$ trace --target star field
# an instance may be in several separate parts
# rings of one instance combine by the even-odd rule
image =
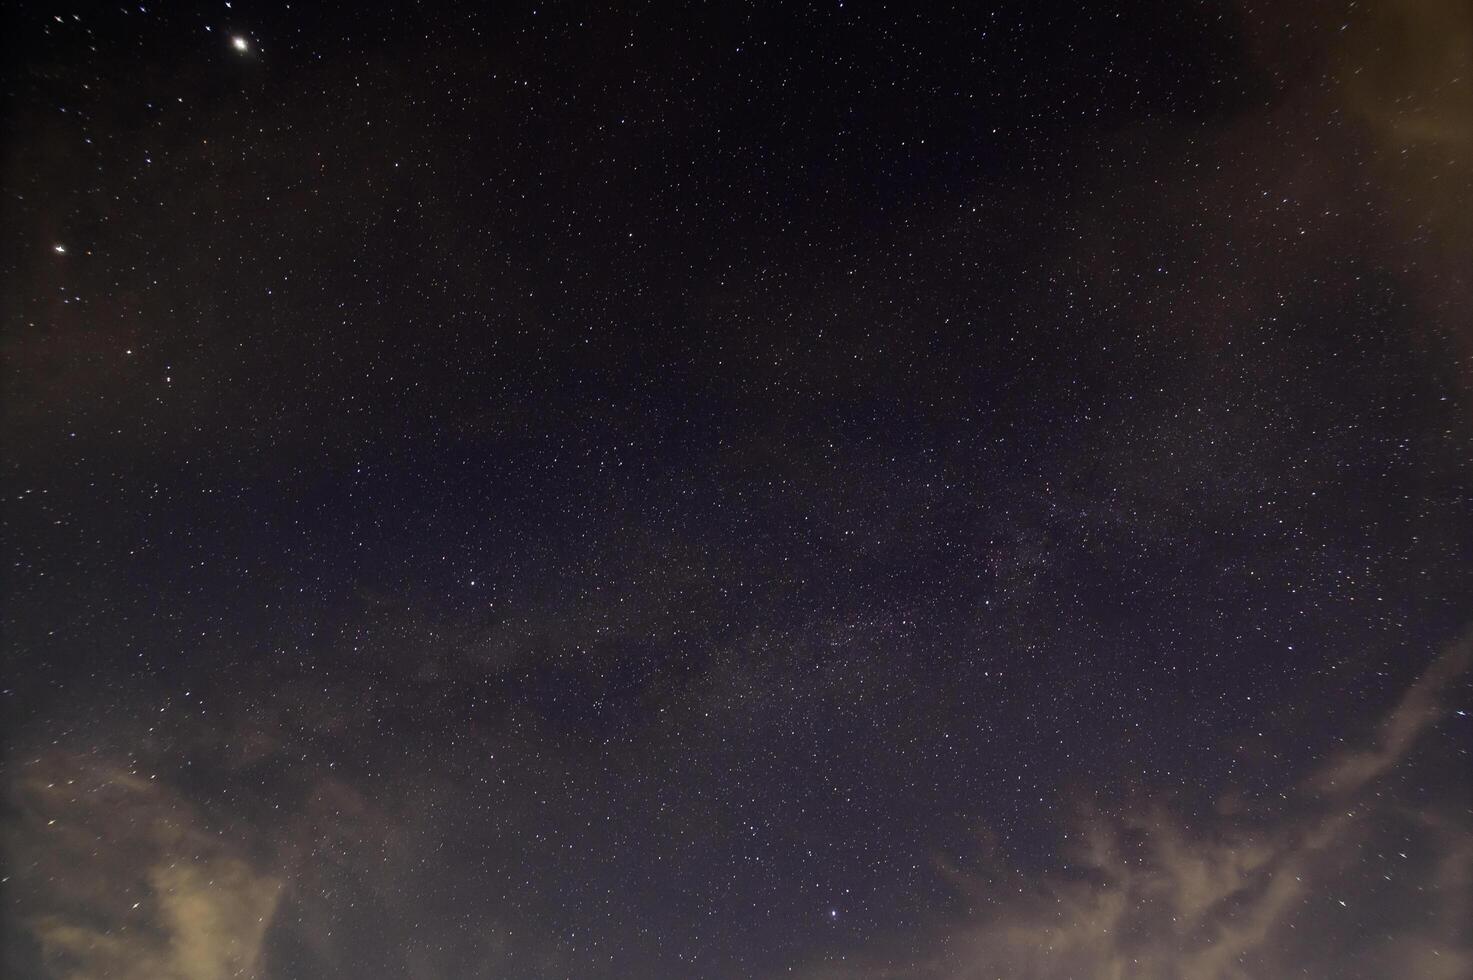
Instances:
[[[1473,590],[1473,15],[1458,2],[890,5],[853,1],[816,4],[227,4],[21,9],[6,12],[0,421],[2,973],[25,978],[1056,978],[1463,977],[1473,974]]]

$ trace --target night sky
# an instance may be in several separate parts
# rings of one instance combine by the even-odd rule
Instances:
[[[1473,978],[1473,7],[1464,0],[689,4],[238,3],[7,4],[0,141],[0,516],[1,974],[20,980],[731,978],[1190,980]]]

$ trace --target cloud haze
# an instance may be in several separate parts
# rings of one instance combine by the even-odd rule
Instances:
[[[1240,980],[1279,976],[1457,978],[1473,970],[1470,886],[1473,882],[1473,823],[1466,799],[1445,799],[1416,813],[1404,797],[1417,782],[1397,782],[1402,769],[1415,769],[1417,742],[1448,716],[1444,696],[1466,675],[1473,652],[1473,637],[1465,637],[1438,656],[1383,719],[1372,745],[1332,755],[1294,793],[1250,803],[1225,795],[1211,812],[1188,818],[1168,798],[1136,798],[1114,808],[1086,801],[1070,821],[1064,865],[1038,878],[1013,872],[995,851],[982,871],[947,869],[953,883],[977,910],[972,917],[917,944],[931,951],[912,959],[892,954],[816,968],[812,975],[980,980],[984,978],[1091,978],[1095,980]]]

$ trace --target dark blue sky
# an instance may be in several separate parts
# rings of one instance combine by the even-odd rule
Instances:
[[[919,5],[810,5],[212,5],[8,11],[4,123],[3,339],[5,972],[21,977],[1059,977],[1456,976],[1473,963],[1467,649],[1473,567],[1471,20],[1455,2],[1359,4]]]

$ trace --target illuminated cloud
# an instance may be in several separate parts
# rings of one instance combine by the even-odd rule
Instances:
[[[942,930],[920,946],[931,952],[918,958],[877,955],[859,965],[816,968],[810,976],[900,977],[969,980],[973,978],[1090,978],[1094,980],[1240,980],[1279,976],[1456,978],[1473,970],[1473,938],[1468,925],[1473,871],[1473,825],[1465,806],[1448,805],[1413,814],[1386,784],[1409,761],[1415,743],[1443,714],[1443,694],[1469,670],[1473,638],[1465,638],[1438,657],[1388,714],[1372,747],[1332,756],[1294,794],[1249,808],[1224,798],[1212,816],[1185,820],[1164,799],[1139,800],[1115,812],[1084,806],[1069,835],[1074,844],[1064,868],[1034,880],[996,864],[984,871],[944,869],[958,889],[983,910],[973,920]]]
[[[18,856],[11,888],[28,914],[21,925],[32,935],[48,975],[69,980],[106,976],[126,980],[218,980],[258,976],[264,941],[282,892],[282,880],[253,866],[230,838],[210,832],[198,811],[158,781],[85,758],[58,753],[25,763],[12,800],[20,816],[10,829],[9,851]]]
[[[1347,31],[1339,52],[1343,66],[1340,75],[1352,111],[1385,129],[1387,138],[1407,143],[1428,143],[1466,147],[1473,138],[1473,27],[1473,8],[1459,0],[1405,0],[1371,6],[1367,13],[1368,23],[1363,30]]]

